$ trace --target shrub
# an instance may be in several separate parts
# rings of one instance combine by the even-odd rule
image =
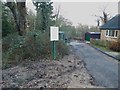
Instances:
[[[5,36],[2,40],[2,51],[5,52],[10,48],[12,47],[11,44],[16,41],[13,41],[19,38],[19,36],[15,33],[13,34],[9,34],[6,38]]]
[[[34,32],[29,32],[24,36],[20,36],[16,34],[10,35],[4,38],[3,39],[3,44],[2,42],[3,50],[3,67],[9,64],[19,63],[24,60],[26,59],[27,61],[27,59],[32,60],[37,60],[41,58],[51,58],[51,43],[49,39],[49,34],[47,33],[42,33],[38,31],[32,31]],[[68,54],[68,48],[64,42],[60,41],[58,41],[57,44],[57,51],[58,55],[63,56],[67,54]]]
[[[90,43],[91,41],[91,45],[92,44],[103,47],[108,47],[109,46],[109,42],[104,40],[99,40],[91,39]]]
[[[65,54],[66,56],[69,52],[69,49],[67,45],[62,41],[59,41],[57,44],[57,52],[62,58]]]
[[[116,41],[111,41],[109,47],[109,49],[115,51],[120,52],[120,40]]]
[[[120,40],[116,41],[111,41],[110,43],[110,41],[96,40],[93,39],[89,42],[91,42],[91,44],[103,47],[107,48],[114,51],[120,52]]]

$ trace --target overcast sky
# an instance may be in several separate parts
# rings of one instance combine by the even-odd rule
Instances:
[[[53,2],[54,10],[55,12],[57,7],[58,8],[60,5],[60,15],[61,15],[67,19],[69,19],[73,24],[75,26],[79,23],[89,25],[89,26],[94,25],[95,27],[96,23],[96,17],[93,15],[102,15],[102,11],[105,7],[106,8],[106,12],[110,13],[111,16],[115,16],[118,12],[118,3],[116,2]],[[27,1],[27,7],[30,9],[34,10],[35,8],[32,3],[33,2]]]

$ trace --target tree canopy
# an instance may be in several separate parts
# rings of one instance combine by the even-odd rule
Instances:
[[[53,5],[52,7],[53,2],[51,2],[48,0],[45,2],[39,2],[35,0],[33,0],[33,4],[35,5],[37,13],[36,22],[36,27],[35,25],[36,30],[41,30],[41,32],[44,32],[49,30],[50,25],[54,25],[55,24],[53,18],[55,18],[55,15],[54,17],[52,10],[53,12]]]

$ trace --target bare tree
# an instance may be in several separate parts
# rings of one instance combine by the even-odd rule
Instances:
[[[97,15],[93,15],[98,18],[97,19],[96,22],[97,20],[97,24],[99,27],[100,23],[101,20],[102,24],[104,24],[111,18],[109,13],[106,12],[106,8],[105,7],[102,11],[102,16]]]
[[[56,25],[58,25],[58,20],[60,12],[60,5],[59,5],[56,15]]]
[[[98,18],[96,19],[97,25],[98,28],[100,25],[100,19]]]

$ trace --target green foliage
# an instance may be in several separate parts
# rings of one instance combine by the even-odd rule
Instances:
[[[53,9],[52,2],[48,1],[46,2],[37,2],[34,0],[33,1],[33,3],[36,7],[37,12],[36,23],[36,30],[43,30],[40,32],[43,32],[48,31],[50,26],[55,24],[53,18],[56,16],[53,16],[53,11],[52,13]]]
[[[29,11],[27,16],[28,24],[29,24],[28,31],[26,34],[23,34],[21,30],[23,30],[24,32],[23,25],[21,27],[17,27],[18,26],[16,22],[20,20],[20,22],[26,18],[26,16],[22,17],[24,18],[19,20],[15,19],[15,15],[17,15],[16,13],[14,16],[14,14],[12,15],[11,11],[5,6],[1,7],[3,8],[3,13],[2,11],[3,17],[2,16],[3,27],[2,32],[4,37],[3,39],[2,48],[3,52],[2,53],[3,59],[2,57],[3,63],[3,67],[6,68],[12,65],[13,64],[18,64],[23,61],[26,60],[38,60],[44,58],[51,58],[51,43],[49,37],[49,32],[48,32],[50,25],[55,25],[55,21],[52,19],[56,16],[51,15],[53,14],[52,11],[53,9],[52,2],[48,1],[50,2],[37,2],[33,3],[38,5],[37,7],[36,5],[37,14],[37,18],[32,11]],[[64,42],[60,41],[58,41],[57,44],[57,54],[59,55],[57,58],[63,57],[64,55],[68,54],[68,48]],[[15,25],[16,25],[17,30],[20,29],[19,35],[14,31],[15,29]],[[36,17],[36,24],[35,22],[36,29],[34,29],[34,25],[35,19]],[[16,10],[18,9],[14,8],[12,9]],[[10,2],[9,4],[11,5],[12,3]],[[26,3],[22,4],[25,5],[25,4]],[[9,9],[11,7],[10,5]],[[19,9],[21,8],[19,7],[18,7]],[[23,3],[18,3],[21,4]],[[22,12],[21,10],[20,13]],[[24,36],[19,36],[22,35]]]
[[[13,63],[18,62],[22,55],[20,54],[23,54],[22,50],[24,49],[21,48],[21,44],[23,40],[21,39],[24,39],[15,33],[14,34],[10,34],[7,36],[3,38],[2,43],[2,59],[3,65],[1,65],[5,68],[11,66],[11,62],[13,65]]]
[[[60,31],[64,31],[66,38],[70,38],[76,36],[76,31],[74,26],[72,26],[72,22],[71,22],[67,19],[66,19],[62,16],[60,16],[57,21],[58,26],[60,27]]]
[[[113,51],[120,52],[120,41],[119,40],[117,41],[110,41],[100,40],[96,40],[92,39],[90,42],[91,44],[99,47],[108,51]]]
[[[78,24],[77,28],[76,26],[76,30],[77,36],[76,34],[77,37],[81,38],[85,37],[85,33],[88,32],[100,32],[99,29],[95,26],[90,26],[90,27],[87,25]]]
[[[69,54],[69,49],[67,45],[62,41],[58,41],[60,42],[57,42],[57,52],[59,56],[63,57],[65,55]]]
[[[91,44],[99,46],[108,48],[109,44],[109,42],[104,40],[99,40],[91,39],[90,43],[91,41]]]
[[[3,8],[3,12],[7,10],[4,9],[9,8],[9,13],[5,14],[8,15],[8,17],[10,17],[10,20],[7,17],[5,22],[5,24],[4,24],[5,26],[3,26],[3,29],[6,26],[8,27],[7,25],[15,26],[15,29],[12,28],[12,30],[16,30],[20,36],[21,35],[21,36],[24,35],[26,33],[26,26],[27,24],[26,24],[26,14],[27,12],[26,12],[26,0],[24,0],[24,2],[18,2],[18,0],[13,0],[11,2],[9,0],[6,0],[6,1],[3,0],[4,3],[3,5],[5,8]],[[2,31],[5,32],[5,30],[7,30],[7,32],[11,30],[9,30],[10,29],[10,27]],[[10,22],[9,24],[6,25],[7,21]],[[3,35],[5,35],[6,36],[6,33],[3,33]],[[3,14],[3,17],[4,17],[4,14]],[[4,18],[3,19],[4,20]],[[13,22],[13,21],[15,21]],[[12,22],[11,22],[12,21]],[[13,32],[12,33],[13,33]]]
[[[89,32],[89,27],[86,25],[79,24],[76,28],[77,37],[84,37],[86,32]]]
[[[88,32],[99,32],[99,29],[97,27],[93,26],[90,27],[87,25],[78,24],[77,27],[74,27],[71,22],[67,19],[66,19],[62,16],[60,16],[57,21],[57,23],[60,28],[60,30],[65,32],[65,36],[69,38],[75,38],[73,39],[77,38],[82,39],[85,37],[85,33]]]
[[[8,48],[14,47],[12,45],[15,41],[16,40],[17,40],[19,36],[15,33],[14,34],[10,34],[2,39],[2,51],[4,52],[6,52],[10,49]]]
[[[30,31],[32,32],[28,32],[25,36],[20,36],[16,34],[12,34],[7,36],[8,37],[3,38],[3,44],[2,42],[3,48],[3,67],[7,67],[6,66],[14,64],[19,63],[25,60],[38,60],[44,58],[51,58],[51,43],[49,39],[49,34],[47,33],[42,33],[39,31]],[[68,47],[63,43],[65,42],[59,41],[57,45],[57,52],[60,57],[62,56],[62,57],[67,54],[68,54]]]
[[[60,31],[64,31],[65,32],[65,36],[69,38],[76,36],[75,27],[74,26],[66,25],[67,26],[62,26],[60,27]]]
[[[60,15],[58,19],[57,18],[57,23],[59,27],[64,26],[72,26],[72,22],[67,19],[66,19],[62,16]]]
[[[3,3],[2,6],[2,36],[4,37],[11,33],[15,32],[15,26],[13,17],[11,12]]]

